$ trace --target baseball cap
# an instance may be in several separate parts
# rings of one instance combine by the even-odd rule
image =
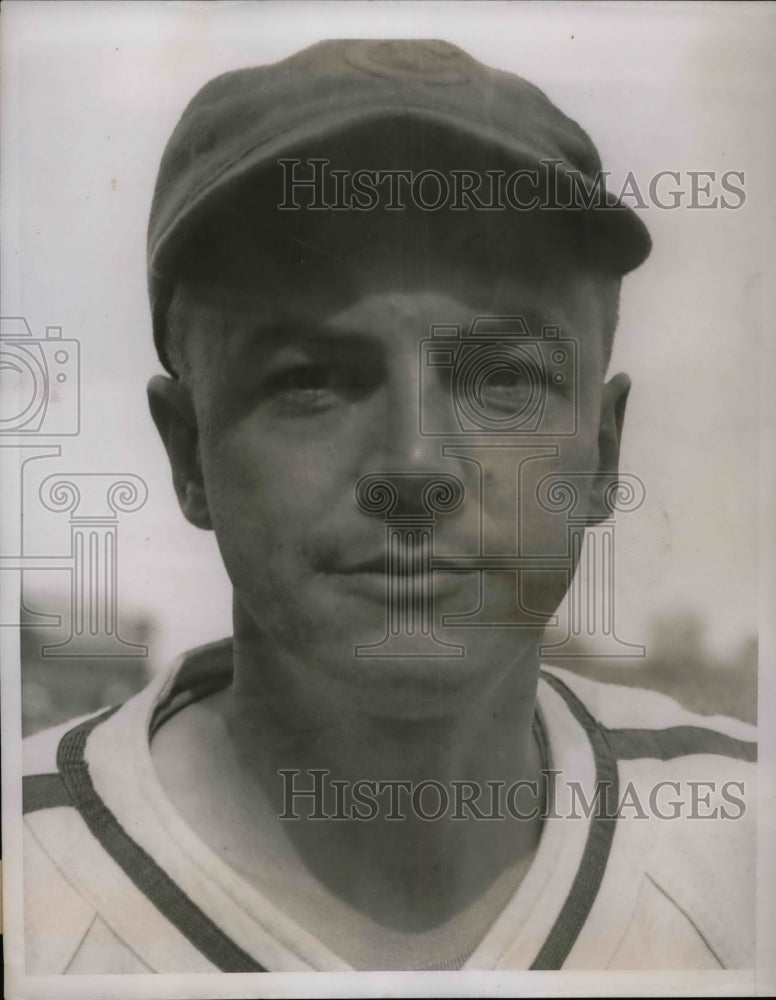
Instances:
[[[463,146],[496,150],[500,164],[511,164],[516,169],[551,163],[556,194],[595,187],[603,164],[587,132],[558,109],[539,88],[515,74],[488,67],[454,45],[438,40],[396,39],[341,39],[319,42],[277,63],[228,72],[208,82],[192,99],[173,132],[162,157],[153,198],[148,231],[148,279],[156,346],[163,364],[170,368],[163,345],[171,284],[183,254],[190,254],[199,224],[281,158],[303,151],[314,157],[316,144],[369,127],[377,129],[401,121],[426,124],[458,136]],[[599,256],[612,274],[623,275],[643,262],[652,247],[648,231],[636,214],[602,186],[602,198],[593,205],[568,203],[566,212],[580,207]]]

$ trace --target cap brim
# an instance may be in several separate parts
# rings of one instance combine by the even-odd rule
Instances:
[[[589,206],[579,199],[580,181],[591,189],[597,178],[581,178],[579,172],[561,161],[549,161],[537,150],[485,122],[437,110],[407,108],[388,105],[378,108],[372,104],[335,111],[271,137],[247,144],[241,153],[224,164],[214,163],[213,168],[180,202],[169,201],[166,217],[158,219],[154,233],[149,235],[149,270],[159,277],[174,274],[176,252],[201,220],[227,198],[238,196],[240,187],[282,158],[302,155],[315,156],[314,144],[336,142],[351,134],[377,128],[383,132],[390,122],[415,122],[430,127],[441,127],[449,134],[466,140],[468,149],[476,148],[480,157],[493,155],[493,167],[508,170],[534,169],[552,163],[554,191],[547,211],[557,216],[559,211],[571,213],[585,223],[588,243],[595,247],[597,259],[610,273],[623,275],[641,264],[651,251],[651,240],[648,230],[636,213],[603,187],[598,190],[595,201]],[[506,214],[520,210],[507,204],[502,211]],[[386,162],[386,169],[396,165]]]

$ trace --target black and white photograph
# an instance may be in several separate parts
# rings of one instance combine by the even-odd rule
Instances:
[[[7,0],[0,13],[2,292],[0,315],[0,638],[2,649],[4,994],[11,1000],[375,996],[766,996],[776,989],[776,629],[776,300],[772,279],[776,248],[776,4],[619,2],[110,2]]]

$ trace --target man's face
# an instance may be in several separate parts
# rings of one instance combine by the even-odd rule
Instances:
[[[333,683],[393,691],[401,678],[439,687],[441,677],[463,690],[514,664],[535,641],[567,589],[572,567],[541,569],[541,558],[568,556],[566,512],[551,511],[538,498],[540,480],[550,474],[595,473],[600,465],[601,410],[614,405],[604,388],[601,363],[604,307],[600,280],[563,260],[549,239],[521,257],[509,275],[489,282],[476,274],[446,282],[442,268],[399,275],[387,259],[367,268],[303,269],[272,290],[250,270],[241,278],[198,283],[181,289],[191,368],[190,384],[206,510],[235,591],[236,625],[284,660]],[[356,485],[367,474],[454,474],[464,486],[463,501],[456,511],[435,518],[433,547],[435,556],[523,555],[537,560],[527,572],[434,572],[434,633],[440,640],[466,647],[462,657],[427,660],[414,656],[412,642],[396,657],[372,659],[354,656],[355,646],[381,642],[386,633],[385,518],[362,511],[356,501]],[[543,354],[547,367],[537,391],[519,371],[497,366],[481,385],[477,405],[496,418],[522,409],[531,391],[542,394],[541,422],[512,436],[461,432],[450,366],[430,366],[423,345],[433,324],[458,325],[465,334],[475,316],[524,316],[528,324],[535,358],[544,325],[555,326],[576,345],[577,367],[556,383],[551,351]],[[442,616],[467,616],[487,629],[442,624]],[[420,577],[401,581],[404,588],[422,588]],[[592,476],[581,479],[584,506]]]

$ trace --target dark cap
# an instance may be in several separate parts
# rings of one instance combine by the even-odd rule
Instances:
[[[596,147],[578,124],[560,112],[538,88],[514,74],[489,68],[452,44],[435,40],[341,40],[321,41],[277,63],[225,73],[206,84],[188,104],[163,153],[153,199],[148,232],[148,278],[156,344],[162,362],[169,367],[163,344],[170,287],[182,249],[188,250],[198,222],[266,166],[301,150],[314,157],[316,142],[399,118],[444,128],[466,140],[466,145],[498,150],[500,161],[520,169],[550,163],[557,191],[593,190],[602,167]],[[611,273],[621,275],[641,264],[652,248],[648,231],[636,214],[603,188],[603,198],[590,207],[570,201],[566,210],[595,216],[590,229]]]

